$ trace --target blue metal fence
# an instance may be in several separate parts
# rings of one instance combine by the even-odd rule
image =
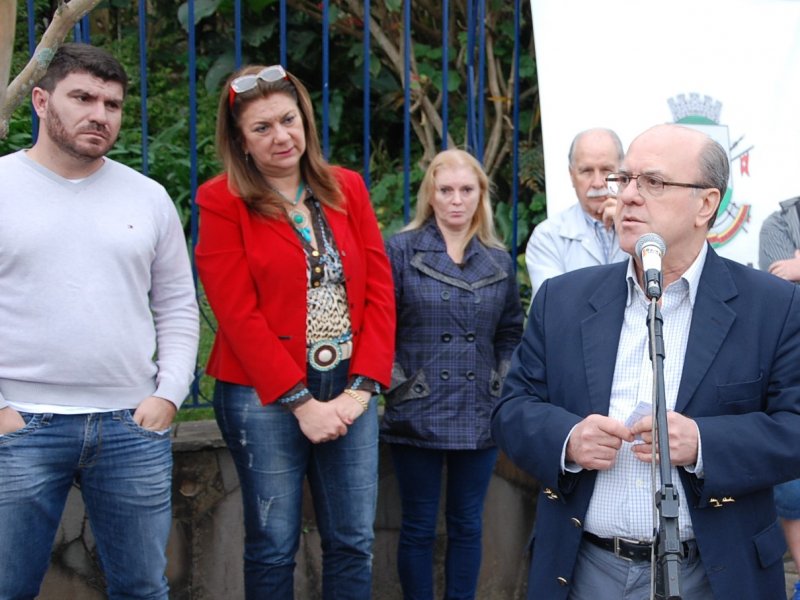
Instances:
[[[467,0],[467,104],[467,149],[481,161],[484,153],[484,124],[486,23],[486,0]],[[407,223],[410,217],[411,193],[410,187],[411,155],[411,80],[412,0],[404,0],[403,5],[403,65],[404,117],[403,121],[404,219]],[[190,190],[193,199],[198,185],[197,128],[197,62],[195,20],[195,0],[188,0],[188,49],[189,104]],[[521,0],[514,0],[513,130],[512,169],[512,212],[514,225],[511,248],[518,247],[517,228],[519,185],[519,79]],[[139,19],[139,62],[141,74],[142,171],[148,174],[148,124],[147,97],[148,89],[146,0],[137,0]],[[363,18],[363,178],[370,187],[370,145],[371,135],[370,68],[371,38],[368,18]],[[329,151],[329,86],[330,0],[322,0],[322,119],[321,130],[323,151],[327,158]],[[450,60],[450,0],[442,0],[442,149],[448,148],[449,118],[448,93]],[[234,0],[234,47],[236,68],[242,64],[242,0]],[[287,19],[286,0],[279,0],[280,63],[287,68]],[[33,55],[36,45],[34,0],[27,0],[28,16],[28,51]],[[85,16],[74,28],[75,41],[90,42],[89,19]],[[191,227],[192,249],[197,241],[198,217],[196,206],[192,202]],[[191,403],[197,405],[199,401],[198,377],[193,387]],[[364,15],[370,15],[370,0],[363,0]],[[34,113],[32,126],[34,140],[38,130],[38,123]]]

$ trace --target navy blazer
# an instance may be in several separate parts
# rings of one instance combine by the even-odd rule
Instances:
[[[784,600],[785,590],[782,559],[786,546],[774,509],[772,485],[800,477],[800,297],[795,285],[720,257],[710,248],[697,291],[676,410],[694,419],[701,435],[704,479],[678,469],[685,493],[699,550],[715,598],[729,600]],[[589,414],[607,414],[626,297],[626,263],[582,269],[547,281],[534,300],[523,341],[515,353],[500,403],[493,415],[492,430],[497,443],[515,463],[538,479],[542,486],[533,538],[528,599],[566,599],[582,535],[581,528],[595,484],[596,471],[561,474],[560,463],[563,445],[571,428]]]
[[[489,428],[491,412],[499,398],[512,353],[522,336],[523,313],[510,255],[502,249],[485,247],[475,236],[467,245],[462,266],[457,265],[447,254],[445,242],[433,218],[419,229],[399,233],[389,240],[386,247],[394,278],[397,313],[395,357],[391,388],[387,392],[381,435],[384,441],[437,449],[474,449],[492,447]]]

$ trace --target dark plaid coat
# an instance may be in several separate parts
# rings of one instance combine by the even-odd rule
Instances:
[[[422,228],[397,234],[388,241],[386,247],[394,278],[397,312],[396,348],[391,388],[386,393],[387,402],[381,432],[383,441],[439,449],[478,449],[493,446],[489,429],[490,414],[499,397],[511,355],[522,336],[523,313],[510,255],[503,250],[485,247],[475,236],[465,250],[463,265],[459,266],[448,256],[443,238],[432,217]]]

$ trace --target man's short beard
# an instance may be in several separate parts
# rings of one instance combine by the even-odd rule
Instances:
[[[75,137],[70,137],[58,113],[51,102],[47,107],[47,117],[45,121],[45,126],[48,136],[58,148],[73,158],[89,163],[94,161],[104,156],[113,146],[116,139],[103,146],[96,146],[88,144],[80,146],[75,143]]]

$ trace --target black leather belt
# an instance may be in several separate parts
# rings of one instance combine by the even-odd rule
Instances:
[[[648,542],[644,542],[617,537],[611,538],[602,538],[586,531],[582,537],[590,543],[600,548],[608,551],[623,559],[633,561],[642,562],[651,560],[652,544]],[[682,551],[684,557],[689,557],[690,547],[688,542],[682,542]]]

